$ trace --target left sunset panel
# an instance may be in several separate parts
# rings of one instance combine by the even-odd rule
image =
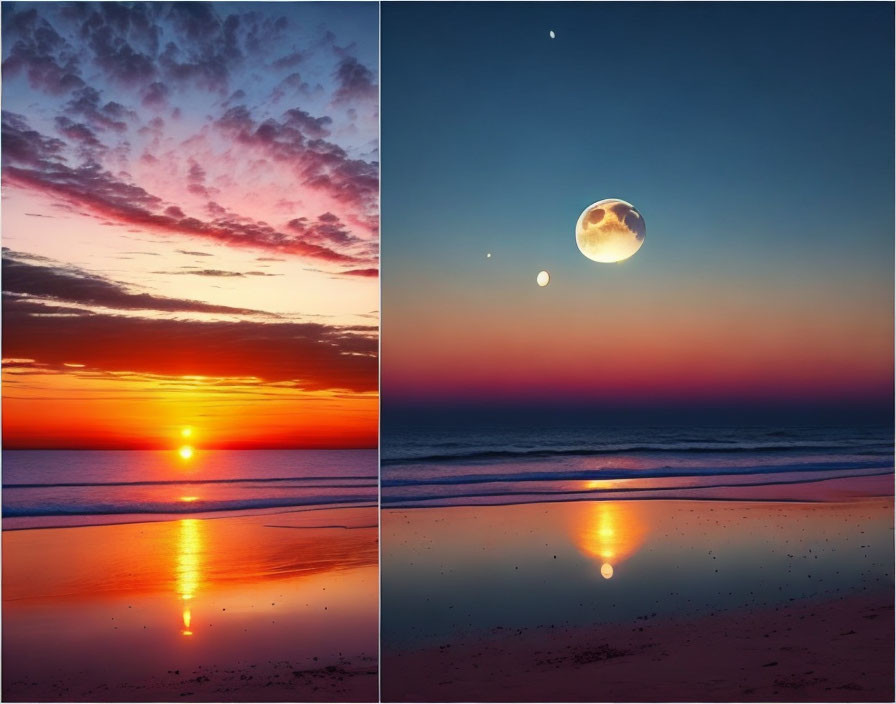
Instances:
[[[377,514],[379,187],[378,8],[376,2],[3,3],[2,8],[2,618],[2,699],[9,701],[373,701],[377,700],[378,540]]]

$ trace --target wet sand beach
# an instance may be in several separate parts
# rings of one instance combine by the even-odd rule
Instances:
[[[893,502],[890,496],[859,496],[839,489],[825,493],[815,484],[801,500],[776,501],[757,494],[756,500],[706,500],[592,501],[388,510],[383,512],[383,630],[382,689],[384,701],[893,701]]]
[[[689,620],[657,620],[647,613],[631,625],[614,624],[587,628],[581,627],[509,629],[499,628],[477,641],[448,643],[434,648],[383,655],[384,701],[480,701],[759,701],[814,702],[893,701],[893,596],[883,591],[873,596],[799,603],[753,611],[736,610]],[[389,673],[404,672],[403,678]]]
[[[214,519],[189,518],[149,523],[3,531],[3,700],[10,701],[375,701],[377,694],[377,511],[375,507],[293,511]]]

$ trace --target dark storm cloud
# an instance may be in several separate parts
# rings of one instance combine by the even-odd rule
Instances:
[[[314,120],[300,111],[288,111],[281,121],[270,118],[262,122],[255,122],[246,106],[236,106],[226,111],[216,124],[223,131],[234,139],[262,150],[273,159],[286,162],[293,166],[303,186],[324,192],[339,201],[360,208],[368,217],[370,229],[375,229],[375,214],[378,191],[378,163],[351,158],[344,149],[317,136],[329,121]]]
[[[225,91],[230,81],[231,70],[244,60],[246,52],[265,49],[265,41],[279,38],[287,26],[286,18],[270,18],[255,12],[230,14],[226,5],[186,2],[133,4],[102,2],[61,5],[52,11],[30,9],[19,12],[14,4],[3,7],[4,42],[12,46],[2,68],[10,76],[25,72],[33,88],[57,95],[84,86],[90,71],[86,64],[101,70],[104,77],[125,87],[139,88],[155,85],[143,98],[149,103],[161,101],[171,83],[182,83],[216,92]],[[294,52],[273,62],[277,68],[287,68],[301,60],[301,52]],[[76,38],[80,45],[77,51],[62,34]]]
[[[255,311],[168,298],[142,293],[131,293],[121,284],[74,268],[50,264],[47,260],[30,257],[4,249],[2,263],[2,289],[4,294],[18,294],[51,299],[72,304],[96,306],[121,310],[154,310],[159,311],[234,314],[249,314]]]
[[[341,275],[371,278],[379,277],[379,270],[375,268],[366,268],[362,269],[353,269],[340,272],[338,273]]]
[[[115,102],[109,102],[102,104],[101,95],[95,88],[86,86],[74,91],[72,99],[66,104],[65,111],[67,115],[80,115],[93,127],[101,130],[108,129],[120,132],[127,130],[126,118],[136,119],[136,114],[132,111]]]
[[[271,102],[277,95],[286,108],[323,87],[309,87],[295,68],[307,62],[306,73],[328,84],[327,90],[341,101],[370,93],[374,74],[337,45],[330,31],[325,41],[296,48],[287,17],[238,5],[180,2],[176,3],[60,3],[3,5],[4,79],[15,79],[14,95],[19,103],[32,100],[41,107],[33,119],[41,131],[34,130],[22,116],[3,113],[3,175],[7,182],[56,196],[60,206],[76,207],[108,222],[205,237],[234,246],[251,246],[343,264],[368,264],[374,245],[359,248],[351,230],[377,231],[378,163],[355,158],[333,140],[333,118],[298,108],[275,112]],[[213,101],[201,110],[228,136],[289,167],[295,174],[295,189],[320,192],[350,224],[319,226],[313,221],[306,228],[286,227],[278,215],[266,214],[267,223],[221,207],[227,196],[217,188],[214,162],[190,163],[185,192],[207,200],[204,213],[181,202],[162,202],[141,180],[146,171],[129,162],[157,167],[166,162],[166,141],[189,136],[191,119],[170,125],[181,108],[201,91],[214,93],[194,102]],[[257,99],[255,81],[268,86],[266,106],[246,108],[246,101]],[[257,118],[252,112],[275,115],[270,119]],[[296,209],[309,199],[296,197]],[[340,61],[336,74],[331,76],[334,61]],[[349,255],[338,248],[352,246]]]
[[[328,212],[321,215],[313,222],[304,217],[296,218],[288,222],[287,226],[304,240],[327,246],[345,246],[365,242],[352,235],[336,215]]]
[[[275,18],[267,16],[260,16],[256,13],[250,13],[244,17],[244,24],[246,28],[245,45],[246,50],[254,54],[260,52],[265,46],[282,38],[289,26],[288,18],[282,16]]]
[[[63,135],[74,142],[80,143],[85,147],[91,150],[102,150],[105,148],[92,130],[82,123],[76,123],[64,116],[58,116],[55,120],[57,130]]]
[[[23,117],[16,114],[3,111],[2,116],[2,128],[0,132],[2,136],[2,157],[4,166],[10,162],[15,162],[32,167],[49,169],[65,160],[64,154],[66,145],[62,140],[45,136],[30,128]]]
[[[188,183],[187,190],[192,193],[202,196],[207,197],[209,193],[204,184],[206,173],[204,169],[196,162],[191,160],[187,176]]]
[[[275,60],[272,64],[274,68],[281,69],[290,69],[301,63],[306,57],[304,52],[298,51],[294,51]]]
[[[339,86],[333,100],[338,103],[354,102],[360,100],[376,98],[378,91],[373,72],[352,56],[346,56],[341,61],[336,72],[336,78]]]
[[[205,269],[203,270],[185,272],[178,272],[178,273],[195,275],[209,277],[243,277],[244,273],[223,270],[211,269]]]
[[[210,257],[214,255],[206,252],[183,250],[178,249],[177,252],[182,254],[195,256]]]
[[[186,271],[160,271],[154,273],[174,275],[192,275],[215,278],[243,278],[253,276],[270,277],[281,276],[281,274],[268,273],[257,271],[237,272],[225,270],[209,269],[197,269],[192,266],[185,266]]]
[[[246,98],[246,94],[244,90],[240,89],[233,92],[223,103],[224,107],[230,107],[234,104],[243,102]]]
[[[332,123],[332,118],[325,116],[315,118],[306,112],[299,109],[292,109],[285,112],[283,118],[283,123],[286,127],[298,129],[305,137],[324,139],[330,135],[329,127]]]
[[[36,8],[16,13],[14,3],[3,4],[3,43],[12,46],[2,65],[4,75],[9,78],[24,72],[32,88],[54,95],[63,94],[83,85],[78,58],[72,48],[45,19],[39,17]]]
[[[3,6],[3,40],[10,49],[2,69],[10,77],[24,72],[33,88],[58,96],[86,85],[99,69],[104,77],[124,87],[143,90],[145,104],[161,105],[175,83],[227,94],[234,70],[244,64],[248,56],[265,54],[289,33],[289,19],[255,11],[231,12],[229,5],[203,2],[129,3],[100,2],[51,5],[52,9],[22,8],[11,2]],[[343,57],[334,76],[338,83],[336,102],[376,95],[374,73],[340,48]],[[291,71],[308,59],[309,52],[295,47],[266,64],[274,71]],[[327,30],[325,42],[335,47],[333,35]]]
[[[131,86],[140,85],[152,80],[158,75],[156,65],[152,57],[134,49],[128,42],[120,38],[116,38],[102,28],[98,28],[88,40],[93,53],[94,63],[104,70],[105,75],[116,81]]]
[[[50,139],[29,128],[21,117],[3,115],[3,174],[8,182],[51,194],[90,210],[95,214],[121,224],[139,225],[168,232],[207,237],[230,245],[256,247],[297,254],[336,263],[349,263],[359,261],[356,257],[345,255],[315,242],[303,241],[295,236],[277,230],[266,223],[224,214],[208,222],[186,216],[178,206],[165,206],[161,200],[141,187],[121,180],[91,161],[76,167],[68,166],[61,155],[63,144],[58,140]]]
[[[182,83],[193,83],[202,88],[217,92],[225,92],[228,86],[229,74],[226,63],[207,57],[191,60],[176,44],[172,42],[167,44],[165,49],[159,57],[159,64],[169,82]]]
[[[191,182],[198,183],[203,183],[205,179],[206,173],[202,167],[197,162],[191,162],[190,168],[188,172],[188,177]]]
[[[154,108],[161,108],[166,106],[168,97],[170,90],[166,84],[157,81],[148,85],[142,92],[142,105]]]
[[[124,85],[135,87],[146,86],[143,101],[147,104],[163,104],[171,83],[182,83],[216,92],[226,90],[230,77],[230,70],[243,59],[239,38],[240,18],[235,15],[218,16],[216,7],[209,3],[178,2],[174,3],[138,3],[131,5],[112,3],[91,4],[78,20],[80,34],[90,51],[92,62],[103,70],[107,77]],[[170,39],[162,43],[162,27],[169,29]]]
[[[358,392],[375,391],[377,387],[377,343],[373,328],[363,331],[311,323],[209,322],[151,319],[84,312],[72,308],[44,306],[13,296],[3,298],[3,354],[7,357],[31,359],[46,367],[63,369],[65,363],[75,360],[90,370],[119,371],[164,375],[253,376],[267,382],[290,382],[306,390],[342,389]],[[164,341],[165,354],[159,354],[159,341]]]

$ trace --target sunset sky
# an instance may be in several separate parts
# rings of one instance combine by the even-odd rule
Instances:
[[[880,3],[533,3],[388,4],[382,10],[383,261],[382,380],[383,412],[462,407],[631,409],[633,418],[660,408],[679,420],[682,412],[755,408],[801,410],[838,409],[847,417],[864,410],[891,418],[893,385],[893,5]],[[598,264],[579,254],[573,233],[581,210],[603,198],[621,198],[635,205],[646,221],[647,236],[638,254],[622,263]],[[551,285],[540,289],[534,280],[541,269],[551,272]]]
[[[170,447],[184,427],[193,427],[193,443],[205,447],[370,447],[377,443],[378,228],[378,11],[375,3],[187,3],[85,4],[4,3],[2,84],[3,398],[3,447]]]

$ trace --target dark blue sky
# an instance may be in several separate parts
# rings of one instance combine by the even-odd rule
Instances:
[[[535,344],[528,352],[534,358],[589,339],[563,340],[563,328],[593,300],[616,302],[613,310],[594,311],[594,337],[623,339],[633,346],[645,343],[621,318],[652,332],[653,366],[662,366],[664,343],[677,329],[693,336],[692,367],[701,367],[699,347],[711,339],[734,356],[754,343],[773,387],[797,367],[817,372],[790,389],[796,397],[834,373],[845,386],[851,370],[866,396],[892,392],[893,151],[893,4],[883,3],[385,3],[382,9],[382,188],[383,400],[440,394],[421,380],[439,375],[471,398],[500,394],[508,380],[488,391],[486,381],[460,383],[476,358],[500,371],[511,335],[500,325],[514,319],[519,327],[539,326],[554,341],[550,352]],[[638,207],[648,226],[643,250],[622,265],[596,265],[580,255],[572,239],[575,220],[586,205],[605,197],[621,197]],[[458,348],[440,358],[432,332],[455,342]],[[542,267],[551,270],[551,287],[535,290],[534,275]],[[739,360],[723,382],[750,377]],[[861,351],[844,350],[855,339],[865,340]],[[425,309],[411,292],[427,291]],[[685,311],[700,320],[687,331]],[[567,360],[558,351],[552,359],[562,368]],[[637,352],[651,366],[649,350]],[[805,349],[792,353],[801,336]]]

